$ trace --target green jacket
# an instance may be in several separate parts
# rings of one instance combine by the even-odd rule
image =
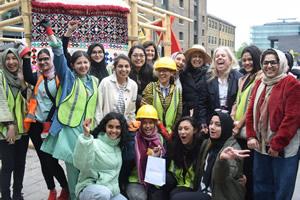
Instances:
[[[114,196],[120,193],[119,184],[118,180],[122,162],[121,150],[119,146],[120,139],[112,140],[108,137],[106,133],[99,133],[99,134],[96,140],[91,134],[88,138],[81,134],[78,138],[77,144],[76,144],[73,156],[73,162],[74,166],[80,170],[79,176],[75,191],[77,198],[81,190],[90,185],[95,184],[103,185],[109,188]]]
[[[212,200],[244,200],[246,191],[244,186],[238,182],[238,179],[242,177],[243,173],[243,160],[239,158],[235,158],[234,160],[220,160],[220,153],[219,153],[214,165],[213,168],[211,180],[212,180],[211,187],[212,185]],[[206,158],[208,153],[211,146],[211,142],[209,138],[202,143],[198,159],[198,164],[196,165],[200,167],[196,170],[197,172],[195,176],[194,183],[194,188],[198,189],[203,174],[203,170],[205,163]],[[223,147],[220,152],[222,152],[224,148],[228,147],[232,147],[235,149],[241,149],[235,138],[232,135],[225,143]]]

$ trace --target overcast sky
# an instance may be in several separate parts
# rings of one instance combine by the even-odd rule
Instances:
[[[243,42],[247,42],[249,45],[250,39],[250,26],[257,25],[262,25],[266,23],[273,22],[277,22],[279,18],[297,18],[297,21],[300,21],[300,0],[207,0],[207,12],[215,16],[223,19],[236,26],[236,43],[235,48],[236,50],[240,47]]]

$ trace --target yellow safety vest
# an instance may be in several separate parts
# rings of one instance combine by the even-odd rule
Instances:
[[[16,131],[16,133],[23,134],[21,133],[26,133],[25,126],[24,128],[25,110],[25,102],[21,94],[21,90],[18,91],[16,98],[14,98],[13,94],[11,91],[10,86],[9,86],[3,73],[0,70],[0,73],[2,77],[4,90],[5,90],[6,95],[9,108],[10,111],[13,117],[14,122],[16,123],[15,127],[17,128]],[[7,126],[4,126],[0,124],[0,132],[4,135],[2,136],[6,136],[7,132]]]
[[[177,181],[177,187],[182,186],[190,188],[194,189],[193,188],[193,183],[195,174],[193,168],[193,166],[190,167],[186,173],[185,178],[183,175],[183,169],[180,168],[176,168],[175,164],[174,166],[174,162],[172,159],[169,169],[169,171],[173,173],[174,176]]]
[[[172,132],[172,127],[175,121],[178,107],[179,103],[179,98],[180,92],[179,88],[175,87],[174,92],[173,91],[171,102],[166,112],[165,113],[158,93],[155,88],[156,87],[156,83],[153,82],[153,97],[154,95],[153,105],[156,109],[157,110],[159,119],[164,125],[169,134]]]
[[[91,76],[92,80],[93,90],[94,91],[91,97],[87,100],[88,96],[88,92],[85,87],[82,81],[78,78],[75,79],[72,89],[70,93],[61,103],[58,108],[58,121],[62,124],[71,127],[76,127],[80,125],[82,120],[82,118],[85,113],[85,119],[92,118],[92,131],[94,128],[94,116],[96,107],[98,90],[97,91],[98,80],[95,76]]]
[[[237,109],[235,117],[235,121],[240,121],[245,113],[246,113],[248,106],[249,105],[248,100],[251,94],[252,90],[253,87],[256,82],[256,81],[260,76],[260,74],[256,76],[254,81],[248,85],[246,89],[241,93],[240,90],[238,91],[237,96],[236,103],[237,101]]]

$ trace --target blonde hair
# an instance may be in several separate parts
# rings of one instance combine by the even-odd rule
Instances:
[[[216,53],[220,50],[224,50],[229,58],[231,62],[231,63],[228,67],[228,68],[225,72],[226,77],[227,77],[231,70],[233,66],[239,65],[238,64],[237,59],[235,57],[233,53],[229,48],[224,46],[219,46],[214,52],[211,67],[207,72],[207,73],[211,73],[211,77],[206,81],[209,82],[216,78],[217,77],[219,77],[219,73],[215,65],[215,59]]]

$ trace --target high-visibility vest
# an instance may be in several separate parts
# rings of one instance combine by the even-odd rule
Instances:
[[[184,177],[183,174],[183,169],[181,168],[177,168],[175,165],[173,160],[172,159],[169,169],[169,171],[173,173],[174,177],[177,181],[177,187],[183,186],[186,187],[194,189],[193,188],[193,183],[195,175],[192,164],[186,173]]]
[[[175,87],[173,92],[171,101],[169,106],[166,112],[165,113],[158,93],[155,88],[156,88],[156,83],[153,82],[153,97],[154,97],[153,101],[153,105],[156,109],[157,110],[159,119],[164,125],[169,134],[172,132],[172,127],[175,121],[179,103],[179,98],[180,92],[179,88]]]
[[[260,74],[258,74],[257,76],[256,74],[255,80],[250,83],[245,90],[241,93],[240,90],[238,91],[237,96],[236,103],[237,101],[237,109],[235,117],[235,121],[239,121],[241,120],[243,116],[246,112],[248,108],[248,100],[251,94],[253,86],[255,85],[256,81],[260,76]]]
[[[23,134],[21,133],[26,133],[25,126],[24,128],[25,108],[25,102],[22,97],[21,92],[21,90],[18,91],[16,98],[14,98],[14,96],[10,88],[9,84],[8,84],[4,75],[1,70],[0,73],[2,77],[3,85],[5,92],[9,108],[10,112],[11,112],[12,116],[17,128],[16,133]],[[0,122],[0,132],[5,136],[6,136],[7,130],[7,126],[3,126]]]
[[[96,107],[98,90],[97,91],[98,80],[95,76],[91,76],[92,80],[93,90],[94,91],[91,97],[88,100],[88,92],[85,87],[82,81],[77,77],[74,82],[72,89],[69,95],[63,100],[61,102],[58,108],[58,121],[62,124],[71,127],[76,127],[80,125],[82,120],[82,118],[85,113],[85,119],[92,118],[92,131],[94,127],[94,116]]]
[[[28,109],[27,116],[24,121],[24,125],[27,132],[28,131],[32,122],[35,123],[36,123],[35,109],[36,109],[37,103],[37,92],[39,84],[44,80],[44,76],[38,71],[37,72],[38,80],[36,84],[33,92],[30,99],[30,104]],[[57,76],[56,77],[56,81],[57,89],[59,86],[59,80]],[[56,105],[57,105],[59,98],[60,95],[56,95]]]

